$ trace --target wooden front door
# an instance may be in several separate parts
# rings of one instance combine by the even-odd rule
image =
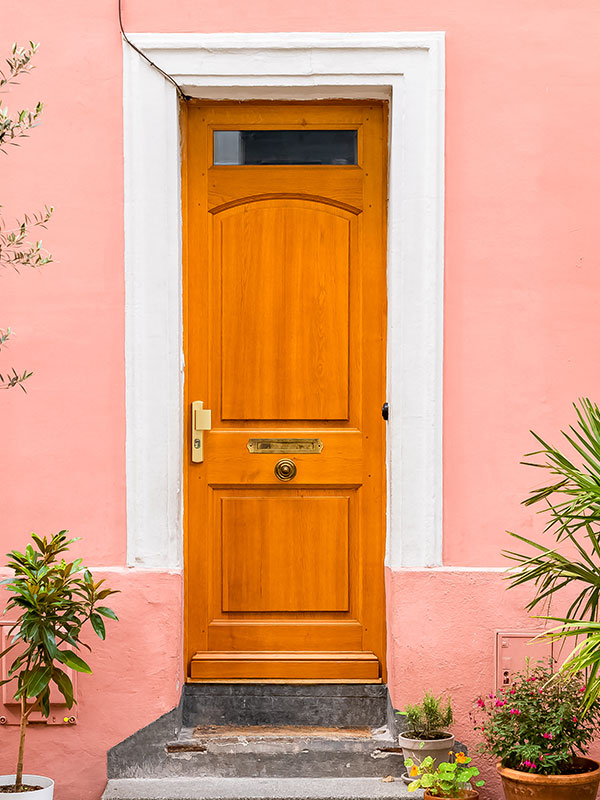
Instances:
[[[386,106],[375,101],[367,103],[283,103],[190,104],[185,115],[184,200],[186,252],[185,286],[186,404],[201,400],[212,413],[212,428],[203,434],[203,462],[192,463],[192,429],[186,430],[186,651],[188,679],[197,681],[378,682],[385,678],[384,544],[385,532],[385,425],[380,414],[385,390]]]

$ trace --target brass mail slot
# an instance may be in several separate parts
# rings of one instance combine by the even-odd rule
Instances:
[[[269,453],[273,454],[292,453],[321,453],[323,449],[323,442],[319,439],[268,439],[250,439],[247,444],[248,451],[251,453]]]

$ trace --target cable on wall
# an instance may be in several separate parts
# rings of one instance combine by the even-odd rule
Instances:
[[[184,102],[190,99],[183,91],[174,78],[163,70],[133,43],[128,37],[124,29],[122,21],[122,0],[118,0],[118,14],[120,30],[123,38],[129,45],[134,50],[141,56],[155,69],[167,79],[175,88],[180,99]]]

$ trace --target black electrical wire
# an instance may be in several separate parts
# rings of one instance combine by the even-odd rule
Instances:
[[[166,78],[175,88],[180,99],[185,102],[186,100],[190,99],[183,91],[174,79],[174,78],[164,71],[133,43],[128,37],[123,27],[122,18],[122,0],[118,0],[118,14],[120,30],[124,39],[129,45],[133,49],[149,63],[154,68]]]

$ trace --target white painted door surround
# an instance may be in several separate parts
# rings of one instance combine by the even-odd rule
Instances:
[[[386,563],[393,568],[441,565],[442,526],[443,193],[444,183],[444,34],[439,32],[403,33],[129,34],[133,42],[193,97],[209,99],[275,99],[386,98],[390,104],[388,243],[388,401],[390,405],[387,463],[388,490]],[[175,88],[124,42],[124,109],[127,475],[128,564],[141,568],[180,569],[182,565],[182,449],[183,409],[181,203],[178,99]]]

